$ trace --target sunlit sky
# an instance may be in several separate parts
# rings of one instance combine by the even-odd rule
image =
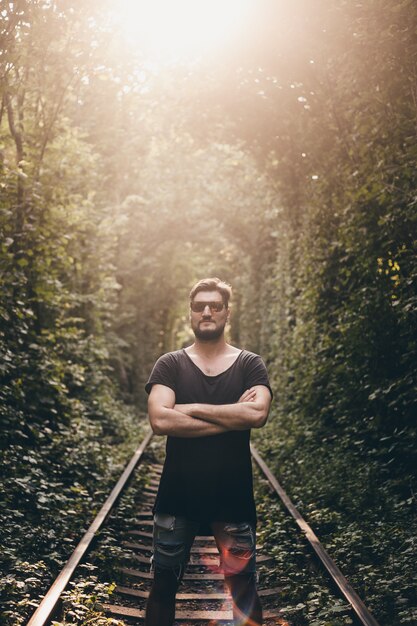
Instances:
[[[119,27],[129,40],[134,43],[145,52],[161,60],[185,59],[214,54],[231,45],[236,39],[244,36],[244,32],[250,23],[251,17],[256,8],[256,0],[112,0],[114,11],[114,18]]]

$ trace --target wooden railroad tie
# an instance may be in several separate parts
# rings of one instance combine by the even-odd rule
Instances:
[[[214,620],[219,621],[233,621],[233,615],[231,610],[176,610],[176,620],[201,621],[210,621]],[[127,607],[106,604],[104,606],[105,610],[114,615],[120,616],[131,617],[139,619],[144,619],[146,611]],[[280,622],[275,622],[283,626],[288,626],[288,623],[280,618],[283,612],[281,609],[276,611],[263,611],[264,619],[280,619]]]
[[[212,567],[217,567],[219,562],[219,554],[216,547],[216,552],[212,552],[208,554],[206,550],[200,554],[203,556],[198,557],[191,555],[191,559],[187,566]],[[138,562],[146,564],[150,564],[150,558],[139,554],[131,554],[125,556]],[[256,563],[261,563],[270,561],[273,557],[266,555],[260,555],[256,557]]]
[[[181,601],[215,600],[227,600],[231,596],[227,593],[219,591],[217,592],[180,593],[177,593],[176,598]],[[114,592],[121,594],[139,598],[147,599],[149,595],[149,591],[122,586],[117,586]],[[262,589],[258,590],[258,595],[262,597],[273,596],[281,593],[282,589],[280,588],[271,588],[269,589]]]

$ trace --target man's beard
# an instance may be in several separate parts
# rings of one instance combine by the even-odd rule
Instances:
[[[201,341],[211,341],[219,339],[223,334],[225,325],[219,326],[214,327],[216,328],[201,329],[200,325],[197,325],[193,330],[195,337]]]

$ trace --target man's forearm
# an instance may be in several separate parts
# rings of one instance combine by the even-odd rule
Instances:
[[[167,435],[177,437],[194,438],[213,435],[222,433],[229,429],[220,424],[212,423],[208,421],[198,420],[184,413],[174,409],[163,407],[154,413],[150,410],[150,420],[153,431],[157,435]]]
[[[195,403],[189,404],[181,404],[175,405],[175,409],[188,416],[192,416],[196,421],[200,421],[221,426],[228,430],[244,430],[252,428],[258,428],[264,425],[267,415],[263,402],[251,401],[249,402],[239,402],[234,404],[216,405]]]

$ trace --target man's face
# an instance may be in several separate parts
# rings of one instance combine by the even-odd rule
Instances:
[[[222,336],[228,318],[229,312],[224,305],[221,294],[217,291],[200,291],[195,296],[192,303],[190,314],[191,327],[196,337],[203,341],[210,341],[215,340]],[[193,310],[195,308],[200,310]]]

